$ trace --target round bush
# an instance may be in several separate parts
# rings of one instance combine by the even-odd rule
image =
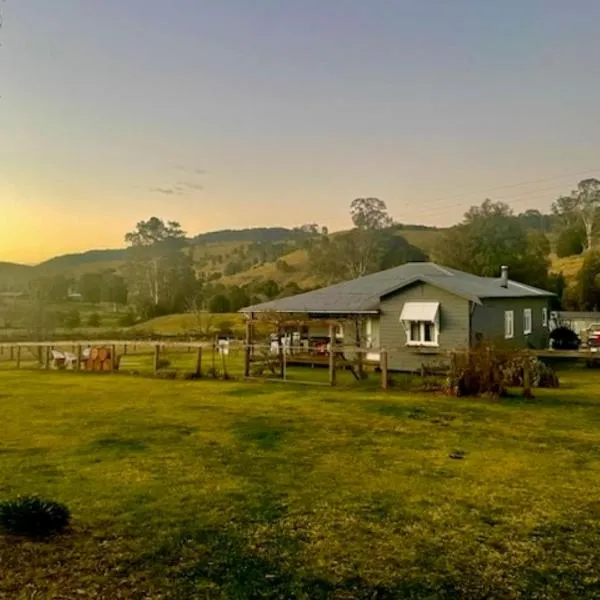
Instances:
[[[578,350],[581,343],[578,335],[571,329],[565,326],[559,326],[550,333],[551,344],[554,349],[569,350]]]
[[[70,522],[70,511],[65,505],[54,501],[42,499],[34,496],[20,497],[15,500],[0,502],[0,525],[6,533],[32,538],[45,538],[60,533],[66,529]]]

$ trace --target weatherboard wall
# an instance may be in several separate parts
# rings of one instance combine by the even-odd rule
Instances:
[[[439,362],[447,358],[448,351],[458,348],[465,348],[469,346],[470,301],[427,283],[417,283],[382,299],[379,327],[380,346],[388,351],[388,365],[391,370],[402,371],[419,371],[424,364]],[[406,332],[400,320],[401,311],[405,302],[429,302],[440,302],[440,330],[438,347],[421,347],[407,346]]]
[[[482,299],[482,305],[475,305],[471,321],[472,342],[477,340],[478,334],[482,335],[484,340],[503,343],[514,347],[523,348],[531,347],[537,349],[547,348],[549,343],[549,331],[548,326],[543,324],[543,309],[545,308],[549,316],[549,297],[529,297],[528,298],[488,299]],[[514,311],[514,337],[506,341],[504,334],[505,311]],[[532,309],[532,334],[524,334],[524,309]]]

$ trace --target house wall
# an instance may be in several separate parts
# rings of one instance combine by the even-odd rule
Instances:
[[[515,347],[547,348],[549,343],[549,328],[543,326],[542,309],[547,308],[549,318],[549,298],[530,298],[500,299],[484,299],[482,305],[475,305],[471,321],[471,333],[473,343],[477,338],[477,334],[482,334],[484,340],[495,341],[501,341]],[[504,330],[504,312],[512,309],[514,313],[514,338],[505,341]],[[524,310],[528,308],[532,309],[532,334],[524,335]]]
[[[417,283],[383,299],[381,303],[379,330],[381,347],[388,351],[388,365],[391,370],[402,371],[419,371],[423,364],[438,362],[447,358],[447,351],[457,348],[464,348],[469,345],[470,301],[439,288],[423,283]],[[427,347],[419,348],[407,345],[406,332],[399,319],[404,303],[410,301],[424,301],[440,302],[440,324],[439,347]]]

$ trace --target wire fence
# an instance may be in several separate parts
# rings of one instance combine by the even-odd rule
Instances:
[[[13,344],[0,344],[0,369],[47,370],[118,373],[149,376],[170,379],[194,379],[205,377],[220,379],[249,379],[320,385],[381,385],[381,352],[377,349],[352,346],[335,346],[309,351],[303,346],[256,344],[217,339],[211,342],[156,342],[140,340],[28,342]]]

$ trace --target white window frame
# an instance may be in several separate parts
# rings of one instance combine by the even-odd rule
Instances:
[[[509,310],[504,312],[504,329],[505,339],[510,339],[514,338],[514,310]]]
[[[418,346],[439,347],[439,326],[438,322],[426,321],[403,321],[406,333],[406,344],[409,346]],[[430,342],[425,340],[425,327],[426,323],[432,326],[433,330],[433,338]],[[411,335],[412,333],[412,325],[415,323],[419,324],[419,339],[412,339]]]
[[[543,307],[542,310],[542,326],[546,328],[548,327],[548,311],[547,307]]]
[[[531,308],[525,308],[523,311],[523,333],[526,335],[533,333],[533,317]]]

